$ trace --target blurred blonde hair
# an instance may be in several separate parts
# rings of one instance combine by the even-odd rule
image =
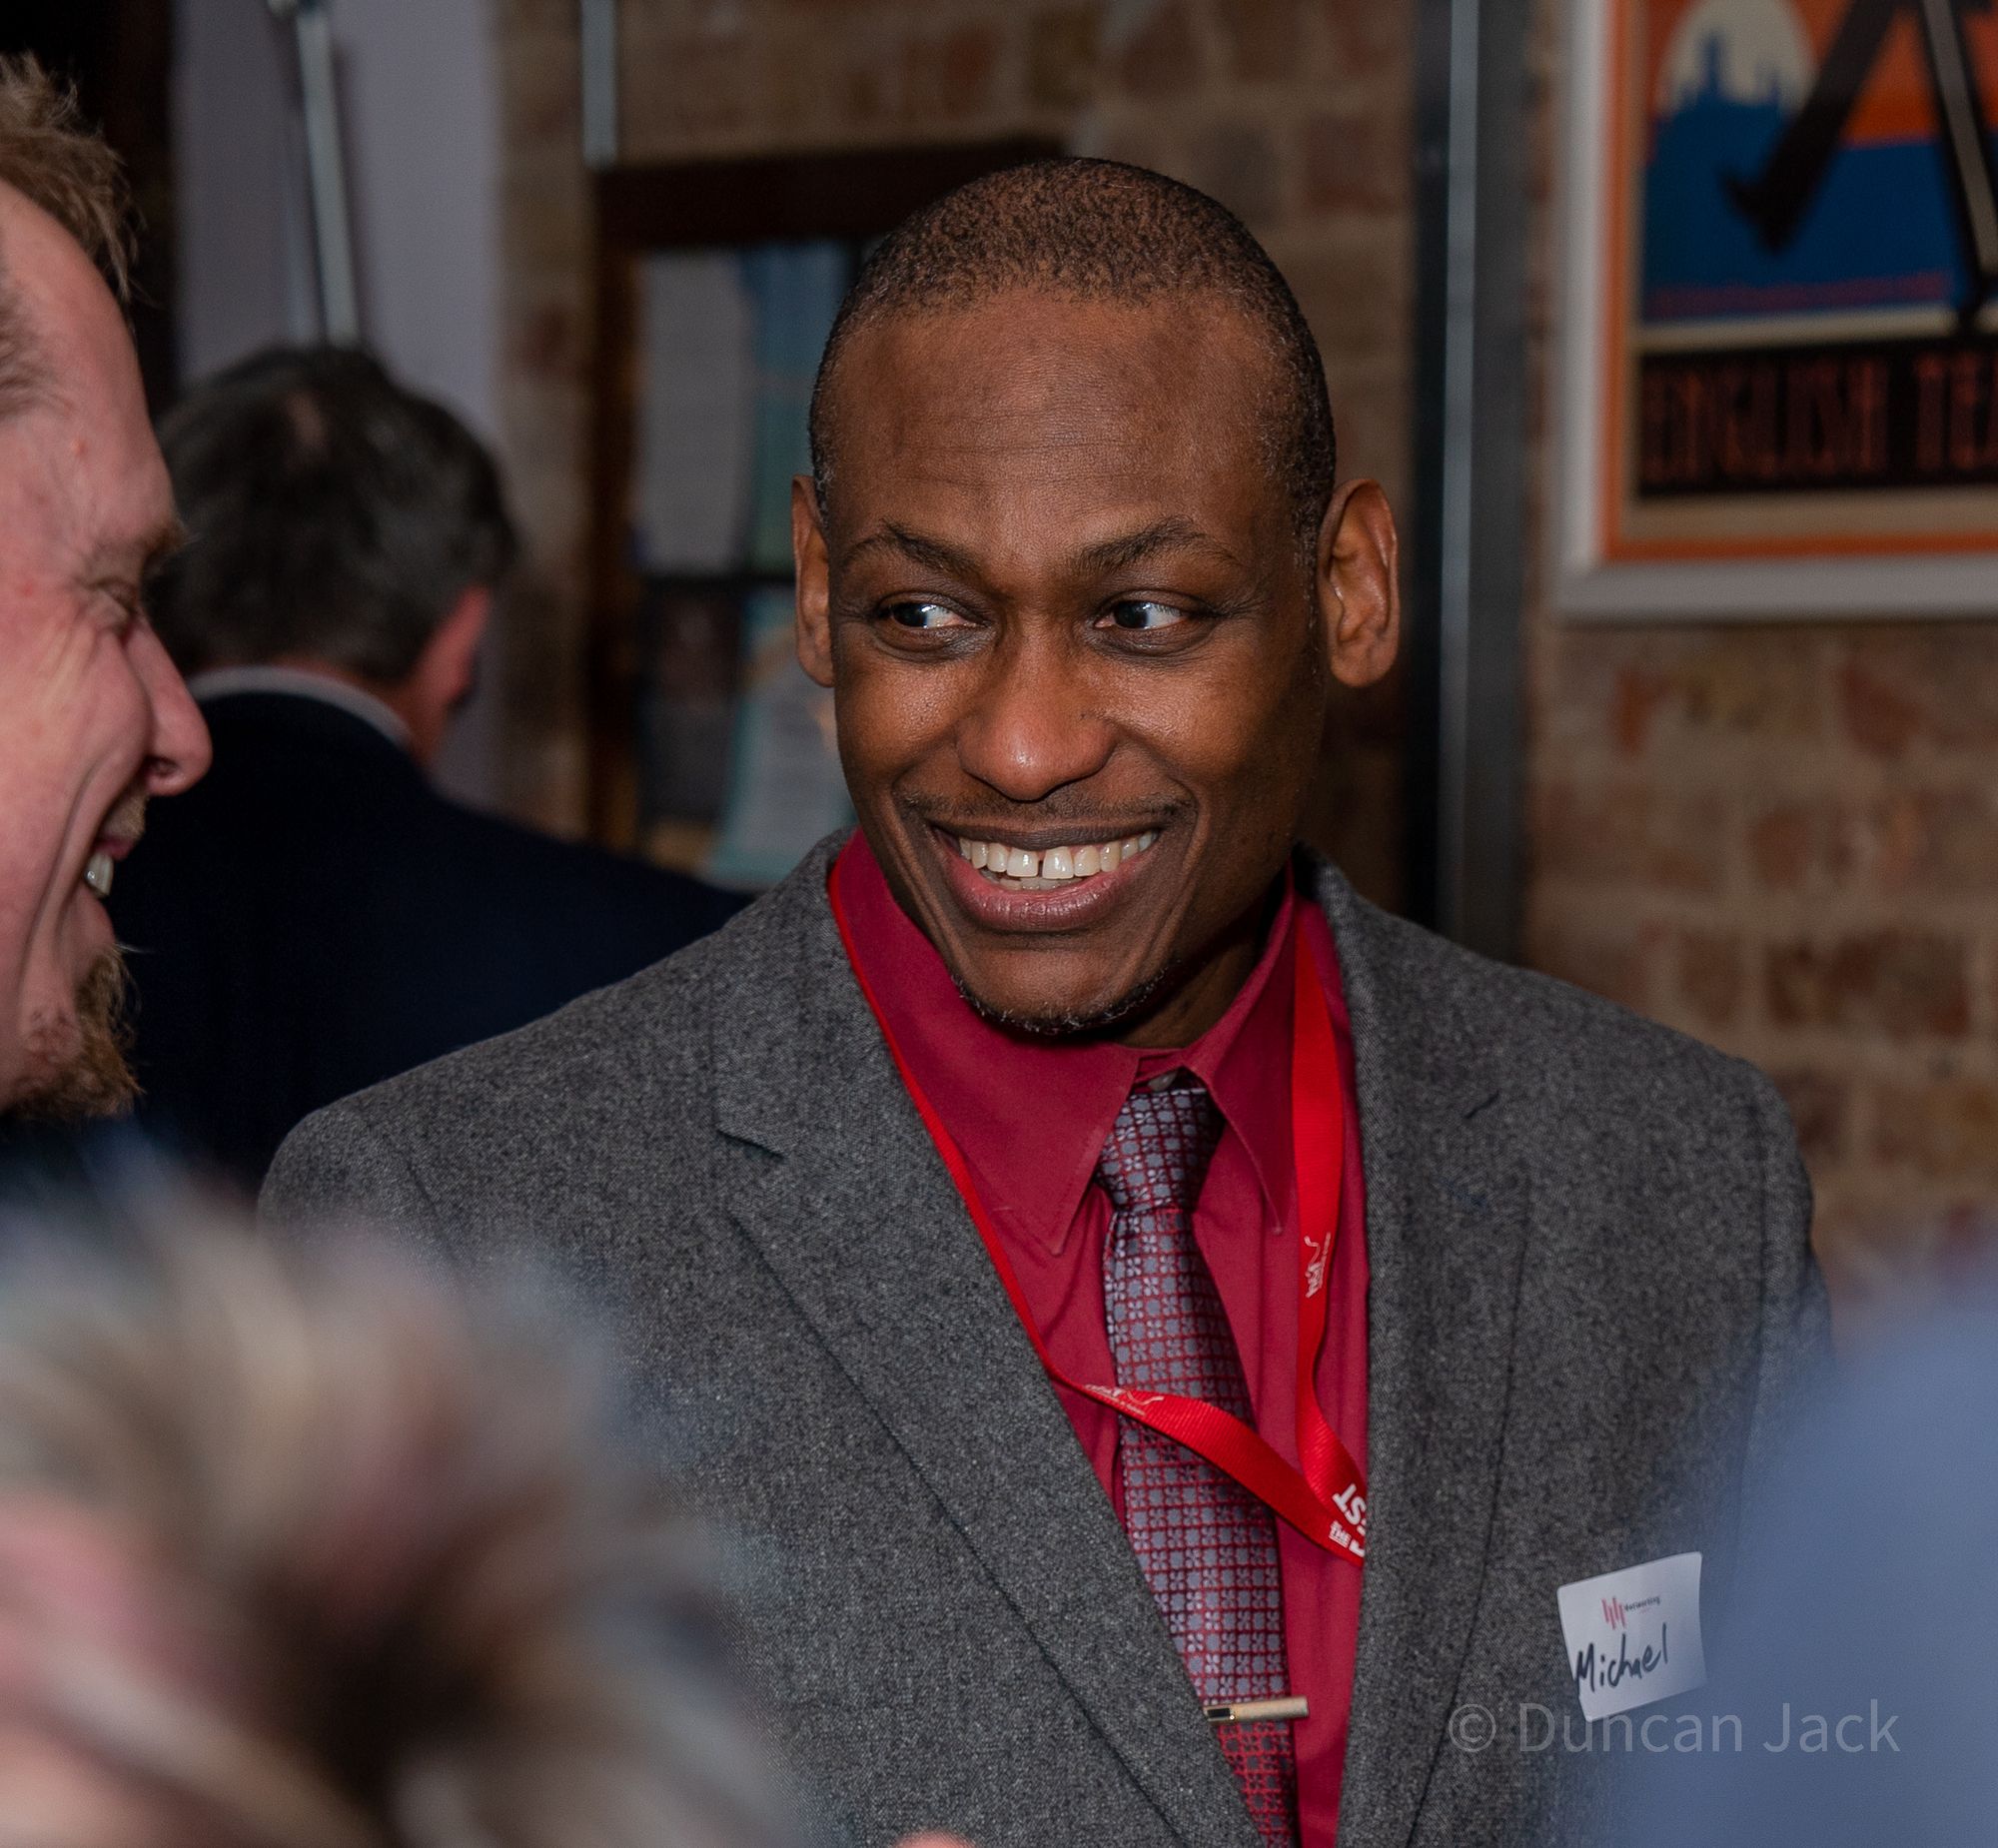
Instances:
[[[30,1669],[0,1682],[0,1727],[29,1727],[123,1796],[140,1795],[181,1848],[732,1848],[773,1839],[757,1766],[691,1666],[702,1613],[700,1564],[647,1472],[616,1460],[603,1435],[601,1399],[566,1331],[488,1292],[475,1306],[410,1261],[361,1244],[292,1252],[210,1226],[148,1236],[138,1257],[81,1259],[44,1250],[0,1274],[0,1513],[57,1499],[100,1526],[125,1560],[143,1623],[82,1624],[20,1571],[0,1585],[0,1642]]]

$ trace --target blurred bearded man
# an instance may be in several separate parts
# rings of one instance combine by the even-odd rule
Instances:
[[[1219,1848],[1457,1848],[1614,1839],[1594,1755],[1488,1745],[1522,1712],[1579,1716],[1557,1599],[1578,1580],[1672,1569],[1671,1661],[1687,1663],[1698,1616],[1684,1557],[1722,1587],[1781,1406],[1824,1337],[1804,1181],[1782,1107],[1759,1074],[1570,988],[1484,961],[1373,908],[1296,841],[1334,684],[1378,680],[1397,651],[1396,531],[1380,487],[1337,477],[1325,377],[1311,332],[1271,259],[1224,207],[1156,173],[1078,159],[982,179],[917,214],[873,251],[828,341],[813,408],[815,477],[793,487],[799,658],[834,694],[842,766],[861,823],[706,943],[548,1020],[308,1119],[278,1158],[269,1197],[284,1210],[358,1203],[480,1262],[494,1226],[527,1223],[646,1320],[645,1366],[682,1379],[710,1421],[688,1494],[775,1543],[777,1581],[745,1638],[775,1732],[856,1842],[941,1824],[988,1848],[1101,1843]],[[1632,1624],[1657,1622],[1662,1596],[1630,1589]]]
[[[103,897],[142,828],[147,798],[179,792],[201,777],[210,756],[205,726],[144,614],[146,575],[179,537],[169,478],[149,423],[136,357],[112,288],[123,289],[127,239],[113,154],[77,125],[73,102],[29,60],[0,60],[0,1117],[80,1118],[118,1114],[134,1095],[119,1026],[124,981]]]

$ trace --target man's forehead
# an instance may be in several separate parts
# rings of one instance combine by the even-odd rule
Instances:
[[[895,316],[863,331],[842,363],[833,411],[834,479],[858,488],[922,484],[974,492],[999,476],[1022,477],[1045,493],[1124,501],[1141,513],[1149,488],[1248,490],[1272,486],[1257,423],[1266,406],[1267,361],[1239,316],[1190,322],[1164,302],[1139,308],[1015,295],[947,316]]]
[[[42,364],[54,393],[71,400],[125,392],[138,386],[137,362],[127,324],[109,285],[83,247],[47,212],[5,182],[0,182],[0,292],[20,338],[29,343],[29,356]]]
[[[862,332],[840,369],[831,409],[834,448],[875,452],[881,462],[945,452],[964,457],[1086,449],[1101,454],[1139,446],[1163,462],[1159,446],[1198,428],[1212,438],[1243,422],[1262,395],[1252,385],[1259,363],[1252,340],[1225,324],[1211,331],[1157,308],[1138,309],[1015,296],[946,315],[896,316]]]
[[[894,310],[857,329],[839,369],[865,381],[846,412],[916,401],[946,405],[976,396],[1058,408],[1063,394],[1080,389],[1095,395],[1124,394],[1170,406],[1189,384],[1238,382],[1268,364],[1267,353],[1245,316],[1222,300],[1204,294],[1125,301],[1055,296],[1010,289],[972,304],[934,312]]]
[[[0,404],[0,438],[18,465],[38,464],[47,479],[93,523],[92,543],[145,554],[172,517],[172,488],[151,428],[130,334],[110,289],[84,250],[53,218],[10,186],[0,183],[0,315],[7,322],[13,353],[0,355],[0,367],[10,359],[22,367],[29,385],[11,405]]]

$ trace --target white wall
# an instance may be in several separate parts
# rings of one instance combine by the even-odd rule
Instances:
[[[367,342],[403,381],[447,403],[489,441],[498,433],[500,236],[498,80],[490,0],[328,0],[340,71],[363,327]],[[180,336],[183,377],[192,382],[268,343],[316,338],[309,221],[296,136],[289,30],[274,23],[264,0],[177,0],[174,92],[179,224]],[[494,706],[481,699],[459,724],[440,775],[448,786],[477,801],[496,788]]]
[[[178,318],[182,375],[194,381],[272,341],[310,338],[316,324],[307,318],[305,224],[289,144],[288,95],[281,40],[263,0],[177,0],[173,89],[179,284]]]

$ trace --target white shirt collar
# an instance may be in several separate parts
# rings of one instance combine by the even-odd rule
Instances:
[[[307,669],[273,665],[242,665],[211,669],[190,677],[188,690],[198,702],[240,693],[284,694],[320,700],[365,721],[406,752],[413,742],[408,726],[390,707],[374,696],[343,681]]]

